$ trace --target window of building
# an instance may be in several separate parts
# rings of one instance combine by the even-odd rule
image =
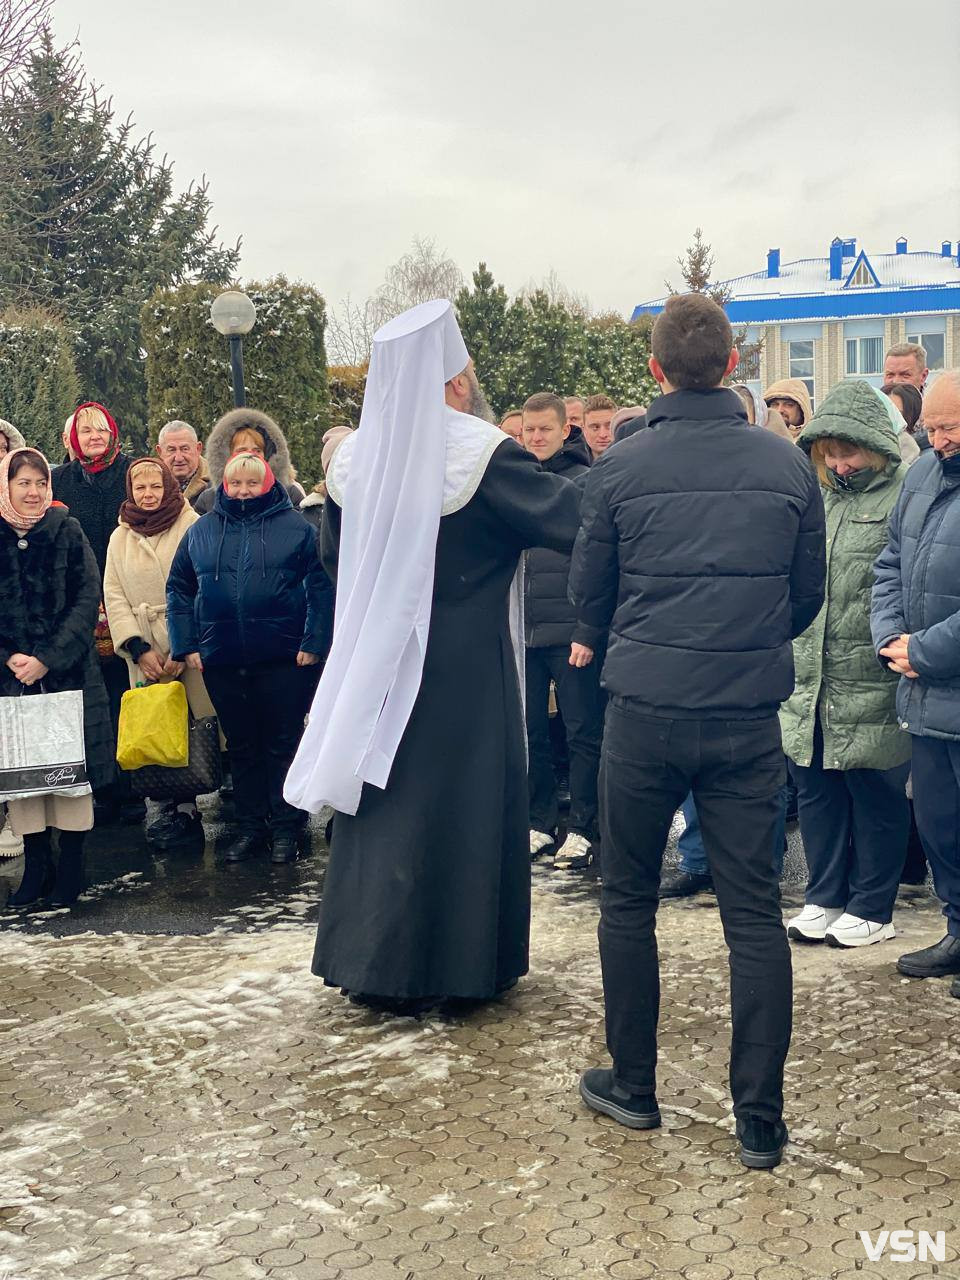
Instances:
[[[939,370],[944,368],[945,356],[945,333],[916,333],[907,335],[907,342],[923,346],[927,354],[927,363],[930,370]]]
[[[849,286],[853,287],[876,286],[876,281],[869,268],[865,262],[860,262],[849,282]]]
[[[846,376],[865,375],[874,375],[882,372],[883,350],[883,339],[879,337],[862,337],[846,340]]]
[[[802,379],[808,390],[812,404],[814,400],[814,343],[811,339],[806,341],[790,341],[788,345],[789,377]]]

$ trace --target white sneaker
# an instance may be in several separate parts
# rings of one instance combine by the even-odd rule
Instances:
[[[530,857],[535,858],[547,847],[554,844],[554,837],[546,833],[530,829]]]
[[[0,859],[12,859],[22,856],[24,850],[22,838],[14,835],[8,821],[0,830]],[[0,810],[0,817],[4,816]]]
[[[848,913],[844,913],[830,925],[825,932],[825,940],[829,945],[837,947],[859,947],[894,938],[896,934],[892,922],[883,923],[867,920]]]
[[[554,855],[554,868],[564,870],[574,867],[578,868],[587,865],[591,841],[581,834],[569,833],[566,837],[563,844]]]
[[[788,921],[787,928],[788,937],[795,940],[808,941],[823,941],[828,928],[844,914],[839,908],[827,908],[812,904],[806,904],[800,914]]]

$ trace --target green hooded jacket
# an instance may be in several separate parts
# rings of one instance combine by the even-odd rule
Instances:
[[[875,560],[887,542],[888,523],[908,468],[901,461],[893,406],[874,388],[862,381],[846,381],[833,388],[799,436],[796,443],[809,453],[814,441],[829,437],[874,451],[888,459],[887,469],[869,479],[860,492],[825,487],[827,578],[825,605],[809,628],[794,641],[795,691],[780,711],[784,751],[796,764],[806,767],[811,763],[818,706],[824,739],[823,766],[827,769],[889,769],[906,761],[910,754],[910,737],[900,730],[894,702],[899,678],[878,662],[871,638],[870,612]]]

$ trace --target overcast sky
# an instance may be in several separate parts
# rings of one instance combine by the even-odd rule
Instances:
[[[317,285],[334,304],[346,293],[364,299],[416,236],[433,237],[467,274],[481,258],[511,292],[554,271],[597,308],[624,311],[659,294],[698,224],[713,245],[721,278],[762,268],[767,248],[780,246],[784,259],[825,255],[834,235],[855,236],[869,252],[890,252],[899,234],[919,249],[960,237],[960,45],[956,0],[927,0],[918,8],[898,0],[760,0],[735,6],[708,0],[309,0],[55,0],[58,36],[78,35],[88,70],[174,160],[180,185],[205,172],[224,239],[243,238],[242,274],[253,279],[281,272]]]

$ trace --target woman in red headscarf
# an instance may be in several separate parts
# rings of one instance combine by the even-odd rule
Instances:
[[[72,459],[52,471],[52,497],[65,505],[80,525],[93,551],[102,582],[105,572],[109,540],[117,526],[119,511],[127,496],[126,477],[132,460],[121,452],[118,426],[105,407],[95,402],[86,402],[76,409],[63,432]],[[127,778],[122,774],[108,792],[98,796],[98,822],[120,819],[131,822],[142,821],[145,813],[143,803],[131,797]],[[110,701],[111,720],[116,735],[122,695],[129,686],[126,662],[122,658],[101,650],[101,670]]]

